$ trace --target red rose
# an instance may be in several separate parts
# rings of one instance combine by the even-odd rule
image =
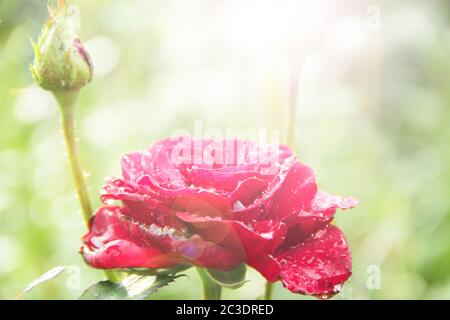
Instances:
[[[330,224],[337,208],[348,209],[358,204],[356,199],[331,196],[317,190],[313,171],[298,161],[287,146],[262,145],[242,140],[204,140],[181,137],[165,140],[155,144],[147,151],[124,155],[122,162],[123,179],[109,179],[102,191],[102,199],[105,205],[119,199],[124,206],[106,206],[100,209],[92,219],[89,233],[85,236],[82,251],[85,260],[93,267],[105,269],[146,268],[160,268],[188,264],[226,271],[245,263],[259,271],[270,282],[281,280],[290,291],[311,295],[333,295],[339,286],[351,276],[351,256],[345,237],[338,228]]]

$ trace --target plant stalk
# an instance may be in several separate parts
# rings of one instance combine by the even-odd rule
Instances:
[[[208,275],[205,270],[199,267],[196,267],[197,271],[201,279],[203,288],[203,294],[202,299],[205,300],[219,300],[221,299],[221,295],[222,287],[214,282]]]
[[[273,287],[273,283],[267,281],[266,283],[265,292],[263,299],[266,300],[270,300],[272,299]]]
[[[80,204],[82,213],[86,226],[89,226],[90,218],[92,214],[92,207],[89,198],[86,185],[84,173],[79,159],[76,134],[75,129],[75,108],[74,106],[78,95],[78,91],[68,91],[54,94],[60,106],[61,118],[63,132],[65,144],[67,149],[67,153],[76,190]]]
[[[77,145],[77,141],[75,127],[75,105],[79,91],[68,91],[54,92],[54,95],[58,103],[60,108],[62,128],[69,161],[77,195],[79,200],[84,221],[87,227],[89,228],[89,223],[92,213],[92,207],[90,202],[84,174],[79,157]],[[117,281],[117,278],[114,272],[105,270],[105,273],[107,278],[111,281]]]

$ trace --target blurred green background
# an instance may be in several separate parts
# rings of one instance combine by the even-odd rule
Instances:
[[[120,174],[119,160],[122,154],[144,148],[179,129],[192,130],[196,121],[206,130],[285,129],[290,66],[302,63],[299,91],[298,130],[295,148],[301,159],[315,169],[321,189],[336,194],[357,196],[361,202],[358,208],[337,215],[337,223],[344,231],[353,250],[354,274],[337,299],[449,299],[450,292],[450,2],[437,0],[381,1],[318,1],[315,8],[291,10],[292,1],[271,1],[165,0],[73,0],[68,3],[79,6],[81,13],[81,36],[93,58],[96,70],[94,81],[82,92],[77,115],[82,160],[89,173],[90,195],[96,207],[100,205],[98,192],[106,176]],[[11,299],[36,277],[58,265],[71,266],[71,271],[25,295],[30,299],[58,299],[77,298],[84,288],[102,278],[103,274],[84,265],[78,252],[84,228],[70,178],[59,126],[57,107],[51,95],[35,86],[28,71],[28,64],[33,58],[29,37],[36,39],[47,17],[46,0],[0,0],[0,299]],[[178,279],[175,285],[161,290],[154,298],[200,298],[199,278],[189,270],[189,278]],[[250,269],[247,283],[238,291],[225,290],[224,298],[253,299],[262,294],[264,282],[260,275]],[[288,292],[277,283],[274,295],[275,299],[306,299]],[[319,32],[303,19],[309,9],[318,15]],[[370,275],[380,268],[381,286],[373,289]]]

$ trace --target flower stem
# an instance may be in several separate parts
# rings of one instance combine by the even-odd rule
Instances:
[[[64,138],[67,150],[68,157],[76,190],[80,204],[84,221],[87,227],[89,227],[89,223],[92,213],[92,209],[86,185],[84,173],[79,159],[77,145],[77,141],[75,129],[75,119],[74,115],[75,105],[79,91],[64,91],[54,92],[54,95],[60,107],[61,119]],[[117,281],[116,275],[111,271],[105,271],[106,277],[111,281]]]
[[[92,207],[89,198],[85,181],[84,173],[79,159],[77,147],[75,128],[74,113],[75,108],[74,107],[78,95],[78,91],[65,91],[61,92],[55,92],[55,96],[60,106],[62,126],[64,138],[67,149],[68,158],[70,163],[72,174],[81,208],[84,220],[87,226],[89,225],[89,221],[92,213]]]
[[[272,298],[273,287],[273,283],[271,283],[267,281],[266,283],[265,292],[263,299],[266,300],[271,300]]]
[[[203,287],[203,300],[220,300],[221,298],[221,290],[222,290],[221,286],[215,283],[208,275],[205,270],[199,267],[196,267],[197,271],[201,279]]]

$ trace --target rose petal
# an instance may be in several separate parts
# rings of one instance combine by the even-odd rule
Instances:
[[[125,155],[122,159],[123,180],[115,179],[105,185],[102,196],[103,200],[109,204],[114,200],[122,200],[126,206],[130,208],[133,218],[150,224],[156,217],[150,218],[151,210],[163,203],[166,207],[199,215],[218,216],[248,222],[254,219],[262,219],[271,206],[273,195],[281,186],[295,159],[289,147],[276,145],[260,145],[254,142],[236,139],[215,141],[211,139],[195,139],[187,137],[165,139],[154,144],[146,151]],[[217,159],[212,156],[212,152],[220,151]],[[219,160],[223,161],[209,163],[211,156],[213,161]]]
[[[124,209],[120,207],[102,207],[92,219],[90,225],[90,232],[83,238],[84,244],[81,251],[86,262],[92,266],[98,268],[106,269],[135,268],[141,267],[148,268],[158,268],[174,266],[180,263],[180,259],[171,254],[163,253],[159,248],[145,244],[137,244],[138,239],[127,231],[122,225],[118,216]]]
[[[285,239],[287,229],[284,224],[271,221],[265,221],[255,222],[254,226],[250,227],[238,221],[223,220],[219,218],[214,218],[202,216],[202,217],[180,212],[176,215],[183,221],[190,223],[197,233],[202,236],[205,240],[210,241],[223,246],[230,247],[242,253],[250,266],[253,262],[257,263],[262,259],[275,252],[276,250]]]
[[[244,257],[240,253],[233,249],[217,245],[211,242],[203,240],[201,236],[196,235],[186,241],[180,242],[177,250],[185,260],[193,264],[201,267],[225,271],[229,271],[234,269],[244,261]]]
[[[248,223],[254,220],[269,219],[273,218],[278,221],[278,216],[271,214],[271,208],[273,204],[274,195],[277,194],[282,187],[285,180],[292,166],[296,161],[295,157],[284,158],[276,175],[274,175],[264,191],[250,205],[235,209],[232,213],[232,219]]]
[[[240,210],[245,209],[250,205],[254,203],[256,199],[260,197],[261,193],[266,189],[268,185],[268,181],[258,178],[252,177],[242,181],[237,185],[235,189],[230,195],[231,200],[234,204],[233,208],[236,212]],[[236,206],[236,203],[240,203],[242,206],[241,208]]]
[[[177,168],[177,162],[179,159],[173,158],[173,155],[171,151],[174,143],[176,143],[181,139],[167,139],[157,143],[153,144],[149,150],[143,152],[139,152],[128,154],[122,157],[122,173],[125,180],[133,184],[137,184],[142,177],[148,176],[162,187],[171,188],[176,188],[185,186],[185,182],[182,175]]]
[[[333,196],[320,191],[316,193],[314,200],[311,203],[310,208],[303,210],[298,215],[291,215],[283,221],[288,225],[289,229],[286,241],[283,245],[283,248],[287,248],[302,241],[314,233],[331,223],[338,208],[342,210],[350,209],[358,204],[358,200],[352,197],[347,197]]]
[[[335,294],[339,291],[339,285],[346,281],[351,275],[351,255],[345,237],[339,229],[331,225],[329,225],[306,240],[305,242],[292,247],[276,256],[281,268],[280,276],[284,286],[293,292],[303,294],[329,297]]]
[[[317,193],[311,205],[312,212],[320,212],[326,215],[330,215],[330,211],[334,212],[338,208],[344,210],[350,209],[357,206],[359,203],[358,199],[351,197],[344,197],[331,195],[324,192],[317,192]]]
[[[230,211],[231,204],[228,197],[219,195],[213,191],[203,190],[187,190],[180,193],[169,202],[174,211],[184,211],[199,215],[204,215],[218,217],[227,216]]]
[[[278,261],[271,255],[262,255],[261,257],[257,259],[255,258],[249,265],[259,272],[264,276],[266,280],[270,282],[274,282],[278,280],[279,279],[280,271],[280,267]]]
[[[168,252],[180,257],[187,262],[198,266],[222,270],[232,270],[244,261],[243,255],[232,248],[221,246],[209,241],[205,241],[200,235],[195,235],[190,237],[186,237],[183,232],[178,232],[174,228],[161,227],[154,225],[148,226],[129,218],[123,219],[122,223],[130,233],[137,236],[143,243],[148,242],[156,245],[165,252]]]
[[[82,253],[86,262],[93,267],[103,269],[116,269],[139,268],[165,268],[175,266],[181,263],[181,259],[169,254],[164,253],[158,249],[153,247],[141,247],[132,242],[124,240],[114,240],[98,250],[92,251],[86,250],[86,247],[82,248]]]
[[[230,211],[231,202],[226,196],[222,196],[208,190],[197,188],[189,188],[169,190],[165,190],[159,189],[151,184],[148,180],[149,176],[144,176],[140,185],[133,185],[121,179],[112,178],[108,179],[101,192],[101,199],[106,204],[111,204],[112,201],[120,200],[126,207],[130,209],[129,214],[136,220],[141,221],[146,224],[157,223],[161,225],[170,225],[171,218],[169,212],[178,210],[191,212],[195,214],[203,214],[213,216],[221,216]]]
[[[235,250],[217,245],[204,240],[198,235],[188,238],[174,234],[175,230],[168,228],[162,228],[155,225],[147,226],[130,218],[126,208],[118,207],[102,207],[94,216],[91,221],[89,233],[83,238],[84,244],[81,250],[84,258],[87,263],[97,268],[109,269],[132,268],[160,268],[173,266],[185,263],[189,263],[199,266],[222,270],[231,270],[243,262],[243,256]]]
[[[309,167],[304,165],[297,161],[296,161],[290,169],[282,185],[274,195],[272,207],[268,217],[274,219],[281,220],[298,213],[302,210],[309,207],[317,191],[317,186],[315,180],[314,172]]]
[[[156,222],[159,222],[159,217],[155,217],[150,213],[161,204],[152,190],[146,190],[142,187],[138,186],[133,186],[121,179],[113,178],[108,178],[101,191],[101,199],[104,204],[109,205],[118,200],[123,202],[122,203],[131,210],[126,212],[135,219],[143,222],[149,224]]]
[[[190,183],[196,186],[200,186],[206,188],[214,188],[216,189],[230,192],[235,190],[240,183],[245,180],[251,178],[257,178],[263,181],[264,177],[259,172],[250,170],[244,171],[232,171],[228,168],[214,169],[212,170],[203,168],[193,167],[186,170],[185,174],[189,180]]]

